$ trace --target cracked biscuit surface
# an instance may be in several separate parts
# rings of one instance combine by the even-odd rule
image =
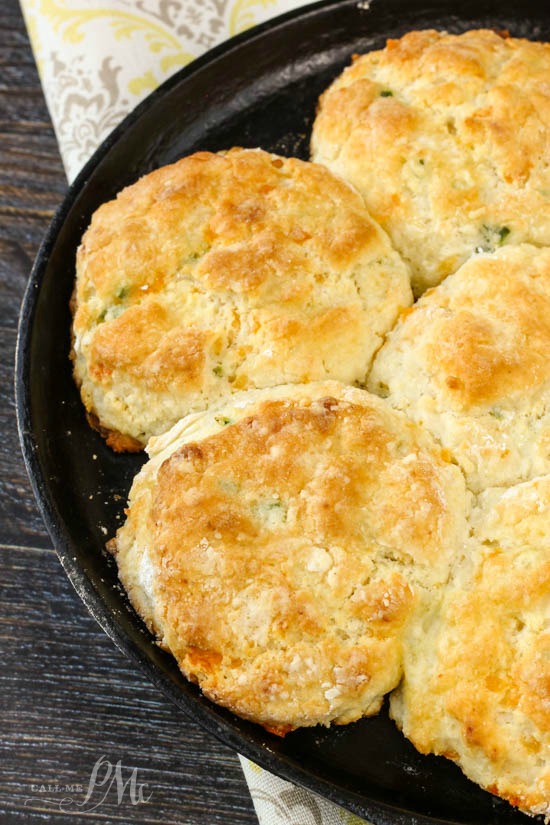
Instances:
[[[89,416],[115,449],[140,449],[152,435],[163,433],[183,415],[210,405],[231,391],[332,378],[349,383],[364,382],[373,354],[401,309],[412,301],[408,271],[386,236],[370,217],[359,194],[323,167],[257,150],[233,150],[219,154],[199,153],[149,174],[97,210],[79,248],[74,303],[73,352],[74,373]]]
[[[530,814],[550,814],[550,534],[548,515],[550,508],[550,475],[506,489],[491,489],[482,494],[472,517],[473,533],[471,553],[456,567],[450,586],[441,591],[441,599],[427,606],[423,620],[412,626],[405,645],[404,682],[390,700],[391,715],[421,753],[435,753],[454,760],[469,778]]]
[[[451,559],[460,553],[466,536],[469,501],[462,475],[430,437],[377,397],[333,381],[247,392],[228,400],[223,408],[189,416],[149,445],[150,460],[136,478],[130,495],[128,518],[116,537],[118,572],[132,602],[164,647],[172,652],[184,674],[212,700],[279,733],[301,726],[349,722],[378,711],[384,695],[398,685],[402,670],[402,639],[421,592],[446,582]]]
[[[312,159],[327,166],[357,186],[374,218],[387,230],[396,247],[412,267],[413,287],[417,295],[458,269],[476,249],[494,250],[504,243],[550,243],[550,44],[499,36],[490,30],[475,30],[457,35],[428,30],[410,32],[398,40],[389,40],[385,49],[361,55],[338,77],[321,98],[312,136]]]
[[[425,295],[409,310],[405,311],[376,357],[368,382],[369,389],[385,396],[391,404],[428,429],[448,449],[464,471],[469,485],[476,493],[489,486],[508,485],[550,472],[550,250],[521,245],[504,248],[495,253],[475,256],[456,273]]]

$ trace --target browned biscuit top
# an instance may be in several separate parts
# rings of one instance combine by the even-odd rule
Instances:
[[[199,153],[149,174],[98,209],[78,251],[73,361],[84,403],[103,428],[115,430],[144,444],[151,435],[159,435],[190,411],[204,409],[230,391],[335,377],[348,383],[364,381],[372,356],[401,308],[412,301],[407,269],[379,227],[371,219],[359,194],[322,167],[256,150],[234,150],[222,154]]]
[[[495,488],[482,495],[473,518],[473,545],[468,559],[455,570],[452,583],[442,594],[442,605],[428,606],[428,615],[406,643],[405,682],[392,700],[392,711],[405,733],[421,751],[442,754],[456,761],[467,775],[487,789],[530,813],[550,813],[550,555],[550,528],[547,516],[550,510],[550,475],[505,490]]]
[[[466,493],[461,475],[429,438],[374,396],[334,384],[286,388],[287,397],[252,400],[253,406],[219,411],[217,431],[208,436],[187,441],[176,435],[156,471],[155,459],[136,481],[131,497],[129,518],[118,539],[120,572],[136,603],[189,677],[196,680],[207,695],[246,717],[274,727],[348,722],[378,710],[383,697],[400,680],[403,630],[417,602],[417,588],[445,582],[452,554],[459,552],[465,533]],[[144,554],[146,574],[137,575]]]
[[[410,32],[398,40],[389,40],[385,49],[368,53],[356,59],[322,96],[312,138],[312,158],[342,175],[361,191],[372,214],[389,233],[395,246],[412,265],[414,287],[418,294],[458,269],[477,247],[492,251],[504,243],[530,242],[550,245],[550,44],[502,37],[490,30],[475,30],[456,35],[431,30]]]
[[[369,378],[369,388],[386,396],[392,405],[404,411],[431,431],[459,462],[476,492],[488,486],[515,483],[550,471],[550,249],[523,244],[503,248],[492,254],[473,256],[459,271],[425,294],[411,309],[407,309],[376,356]]]

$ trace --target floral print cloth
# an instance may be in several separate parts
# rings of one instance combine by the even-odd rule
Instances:
[[[20,0],[68,179],[72,180],[95,149],[128,112],[170,75],[212,47],[254,25],[304,4],[304,0]]]

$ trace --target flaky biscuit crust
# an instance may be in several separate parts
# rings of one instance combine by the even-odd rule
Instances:
[[[233,390],[333,378],[352,384],[364,381],[372,357],[401,308],[412,301],[407,270],[387,238],[370,217],[359,194],[322,167],[253,150],[234,150],[221,154],[199,153],[153,172],[98,209],[78,251],[73,350],[74,371],[85,406],[103,430],[113,431],[112,445],[141,444],[163,432],[189,411],[203,409]]]
[[[425,295],[410,309],[406,310],[375,359],[368,384],[370,390],[386,396],[390,403],[430,430],[451,453],[465,472],[469,486],[476,492],[490,486],[516,483],[550,471],[550,248],[541,249],[528,245],[504,248],[495,253],[475,256],[456,273]]]
[[[503,243],[550,243],[550,44],[503,37],[490,30],[473,30],[457,36],[431,30],[410,32],[398,40],[389,40],[385,49],[359,56],[321,97],[312,137],[312,159],[336,171],[360,189],[373,216],[388,232],[397,248],[412,267],[414,293],[419,294],[459,268],[475,249],[493,250]]]
[[[391,712],[405,734],[421,752],[441,754],[457,762],[469,778],[530,814],[550,814],[550,532],[547,525],[550,506],[550,476],[545,476],[512,488],[488,490],[482,497],[472,520],[474,531],[469,558],[455,569],[452,584],[442,592],[441,606],[428,605],[424,620],[413,628],[405,646],[405,676],[403,684],[391,699]]]
[[[235,407],[192,417],[152,445],[153,457],[136,479],[131,493],[128,520],[117,536],[119,571],[133,602],[177,660],[186,677],[198,682],[207,696],[243,716],[278,732],[305,725],[349,722],[379,710],[383,696],[400,682],[403,632],[418,602],[418,592],[446,581],[451,557],[460,551],[465,538],[468,501],[461,473],[426,435],[376,397],[338,384],[328,383],[245,394]]]
[[[139,449],[151,435],[149,459],[132,486],[127,520],[114,542],[120,577],[134,606],[186,675],[212,700],[280,735],[299,726],[344,724],[377,712],[391,690],[391,714],[418,750],[452,758],[473,781],[528,813],[550,815],[550,584],[549,543],[550,475],[550,446],[550,47],[479,30],[458,35],[415,31],[355,61],[322,97],[312,139],[313,158],[355,185],[358,192],[320,167],[252,150],[197,154],[147,177],[98,210],[79,250],[74,326],[73,366],[90,419],[115,449]],[[407,269],[365,208],[365,203],[411,266],[417,296],[433,286],[412,308]],[[362,384],[383,337],[367,385],[384,400],[335,382],[299,384],[328,376]],[[471,514],[468,487],[478,496]],[[294,385],[237,392],[286,382]]]

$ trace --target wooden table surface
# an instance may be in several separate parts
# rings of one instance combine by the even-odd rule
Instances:
[[[19,306],[32,262],[45,229],[66,190],[66,181],[17,0],[2,0],[0,7],[0,287],[1,393],[0,418],[1,444],[0,537],[1,637],[2,643],[0,753],[0,823],[15,823],[153,823],[193,825],[197,823],[241,825],[257,822],[236,755],[165,700],[121,654],[86,611],[63,572],[37,510],[19,451],[13,399],[13,367]],[[83,805],[94,765],[103,757],[96,779],[114,778],[119,759],[124,783],[137,767],[134,797],[128,783],[119,802],[116,782],[103,784],[104,799],[92,810],[88,809],[100,798],[97,792],[91,803]],[[139,804],[139,786],[145,801]]]

